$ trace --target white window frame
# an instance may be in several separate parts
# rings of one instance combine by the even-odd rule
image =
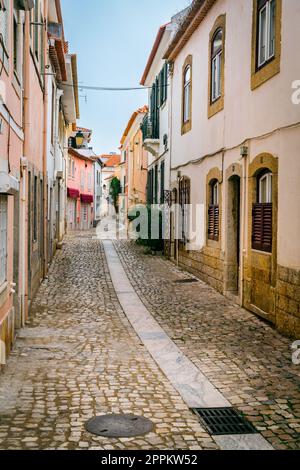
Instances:
[[[221,96],[221,75],[222,49],[212,60],[212,102],[214,102],[220,98]]]
[[[183,122],[184,124],[190,121],[191,113],[191,74],[192,70],[190,65],[187,65],[184,72],[184,76],[183,93],[184,93],[183,100]],[[186,77],[189,69],[190,75],[190,77],[188,81],[186,81]]]
[[[8,226],[7,222],[8,212],[8,197],[4,195],[0,195],[0,289],[7,281],[7,230]]]
[[[212,186],[212,205],[213,205],[217,206],[219,203],[219,183],[216,181]]]
[[[272,181],[273,183],[272,173],[265,173],[259,180],[259,201],[257,201],[261,204],[264,203],[268,203],[268,204],[272,203]],[[266,182],[266,201],[263,202],[263,184],[265,180]]]
[[[88,174],[88,191],[91,192],[92,190],[92,175],[90,171]]]
[[[81,189],[84,189],[85,185],[85,171],[86,170],[82,169],[80,175],[80,183]]]
[[[274,4],[276,9],[276,0],[267,0],[264,6],[259,10],[258,15],[258,32],[259,30],[258,39],[258,67],[261,67],[275,57],[275,49],[276,27],[276,11],[275,9],[274,29],[274,33],[272,38],[271,35],[271,28],[272,14],[271,16],[272,8]],[[262,22],[261,18],[263,13],[266,13],[266,20],[265,31],[262,31]],[[263,42],[264,40],[265,53],[265,57],[262,57],[262,48]]]

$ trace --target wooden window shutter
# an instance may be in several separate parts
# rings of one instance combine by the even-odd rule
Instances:
[[[219,232],[220,234],[219,227],[219,213],[220,213],[218,205],[211,205],[213,204],[209,205],[208,214],[208,237],[210,240],[219,241]]]
[[[272,228],[273,216],[272,203],[258,203],[253,205],[252,218],[252,248],[261,251],[268,252],[272,252]]]

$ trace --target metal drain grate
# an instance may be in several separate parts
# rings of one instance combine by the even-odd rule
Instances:
[[[125,437],[130,437],[141,436],[151,432],[154,426],[150,420],[143,417],[125,414],[123,415],[112,414],[108,415],[98,416],[90,420],[86,424],[86,430],[92,434],[99,436],[112,438],[116,437],[120,438]]]
[[[249,421],[242,416],[235,408],[226,408],[201,408],[193,409],[193,412],[199,417],[201,422],[207,430],[211,435],[225,435],[248,434],[253,434],[258,432],[256,430]]]
[[[184,284],[192,283],[196,283],[200,282],[196,279],[190,278],[186,279],[182,279],[174,281],[177,284]]]

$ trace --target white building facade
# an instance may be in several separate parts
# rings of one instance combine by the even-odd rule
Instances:
[[[283,1],[279,0],[194,0],[165,55],[172,73],[171,86],[171,151],[170,160],[171,188],[183,210],[189,203],[194,222],[187,221],[181,213],[180,221],[184,235],[177,241],[171,240],[176,249],[171,254],[179,263],[224,294],[275,325],[280,331],[293,336],[300,336],[299,290],[300,286],[300,245],[298,239],[300,224],[299,206],[300,200],[299,178],[300,174],[300,105],[294,100],[295,78],[299,79],[300,61],[298,54],[293,54],[294,45],[300,43],[300,3],[296,0]]]

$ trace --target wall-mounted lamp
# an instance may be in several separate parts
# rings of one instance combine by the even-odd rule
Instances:
[[[81,147],[83,145],[84,137],[83,133],[82,132],[78,132],[75,137],[75,140],[77,148]]]
[[[240,154],[242,157],[246,157],[248,156],[248,152],[249,148],[246,146],[241,146],[240,149]]]

